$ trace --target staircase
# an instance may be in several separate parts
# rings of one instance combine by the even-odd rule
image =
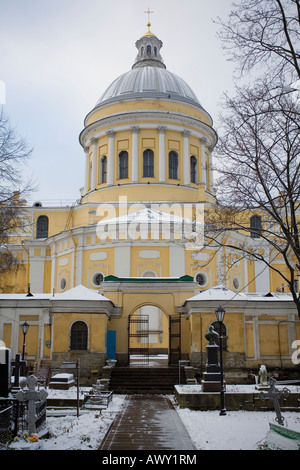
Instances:
[[[178,366],[172,366],[160,368],[154,367],[121,367],[117,366],[112,369],[110,378],[109,389],[115,393],[120,394],[169,394],[174,393],[174,385],[179,384],[179,375]],[[184,369],[181,369],[181,384],[186,383],[185,378]]]

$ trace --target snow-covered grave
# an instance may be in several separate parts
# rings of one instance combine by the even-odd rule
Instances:
[[[67,390],[72,386],[73,386],[75,382],[73,374],[65,373],[56,373],[51,379],[49,385],[50,388]]]
[[[277,436],[271,428],[270,423],[276,427],[275,411],[227,411],[226,416],[220,416],[218,410],[206,411],[193,410],[186,408],[180,408],[174,400],[174,396],[170,395],[169,397],[198,450],[258,450],[263,448],[267,445],[271,448],[278,448],[278,441],[282,449],[286,445],[295,448],[296,440],[288,440],[284,442],[281,436]],[[48,409],[46,424],[49,436],[32,442],[28,442],[21,438],[9,447],[14,449],[45,450],[95,450],[99,448],[101,442],[118,413],[122,410],[125,395],[114,394],[106,410],[80,410],[80,416],[77,418],[75,408],[64,411],[64,416],[55,416],[55,410]],[[286,428],[300,434],[300,412],[294,411],[283,411]],[[72,387],[68,390],[49,389],[48,399],[76,399],[77,393],[77,387]],[[230,390],[239,393],[246,393],[251,388],[255,391],[255,386],[247,385],[231,385]],[[81,399],[91,388],[80,387]],[[193,386],[188,386],[192,392]],[[289,387],[292,391],[295,387]]]

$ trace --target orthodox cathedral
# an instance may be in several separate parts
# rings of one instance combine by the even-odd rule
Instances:
[[[16,195],[16,204],[22,205],[19,231],[10,235],[10,247],[20,264],[1,280],[0,309],[0,340],[15,353],[22,352],[24,341],[22,324],[30,325],[26,334],[25,357],[28,362],[50,364],[54,369],[79,357],[84,377],[88,380],[110,359],[116,360],[118,365],[129,365],[138,358],[163,357],[172,365],[185,358],[193,366],[201,369],[205,366],[207,341],[205,336],[211,323],[219,331],[215,312],[220,306],[226,311],[222,328],[225,370],[245,374],[263,364],[271,368],[296,368],[292,359],[300,332],[297,313],[290,294],[281,291],[281,280],[275,272],[254,260],[234,259],[235,253],[226,249],[215,251],[201,243],[203,215],[215,202],[212,156],[218,138],[211,117],[188,84],[180,77],[168,70],[161,54],[163,43],[151,30],[148,22],[148,31],[136,42],[137,54],[131,69],[113,81],[86,116],[79,138],[83,151],[85,173],[79,201],[68,207],[44,207],[39,201],[30,207]],[[249,245],[256,245],[259,235],[249,236]],[[238,242],[238,234],[228,233],[232,240]]]

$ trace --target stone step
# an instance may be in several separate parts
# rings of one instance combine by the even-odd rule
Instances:
[[[151,367],[115,367],[112,371],[108,388],[116,393],[121,393],[132,394],[139,393],[143,394],[148,393],[159,393],[164,394],[173,393],[174,385],[179,384],[179,376],[178,367],[153,368]],[[184,371],[181,371],[181,383],[186,383],[184,373]]]

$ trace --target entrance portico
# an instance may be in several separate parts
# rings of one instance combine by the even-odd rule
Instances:
[[[163,353],[168,354],[168,363],[177,363],[180,357],[187,358],[189,353],[188,334],[189,324],[178,315],[178,306],[182,305],[186,298],[193,295],[196,284],[191,276],[184,276],[177,278],[119,278],[115,276],[108,276],[103,283],[103,292],[118,308],[117,313],[111,316],[107,326],[108,330],[116,331],[116,358],[119,365],[128,365],[130,361],[130,353],[143,348],[143,355]],[[130,324],[134,322],[138,326],[138,318],[143,319],[143,327],[136,326],[133,334],[131,334]],[[160,314],[160,322],[153,321],[153,316]],[[148,316],[147,332],[145,328]]]

